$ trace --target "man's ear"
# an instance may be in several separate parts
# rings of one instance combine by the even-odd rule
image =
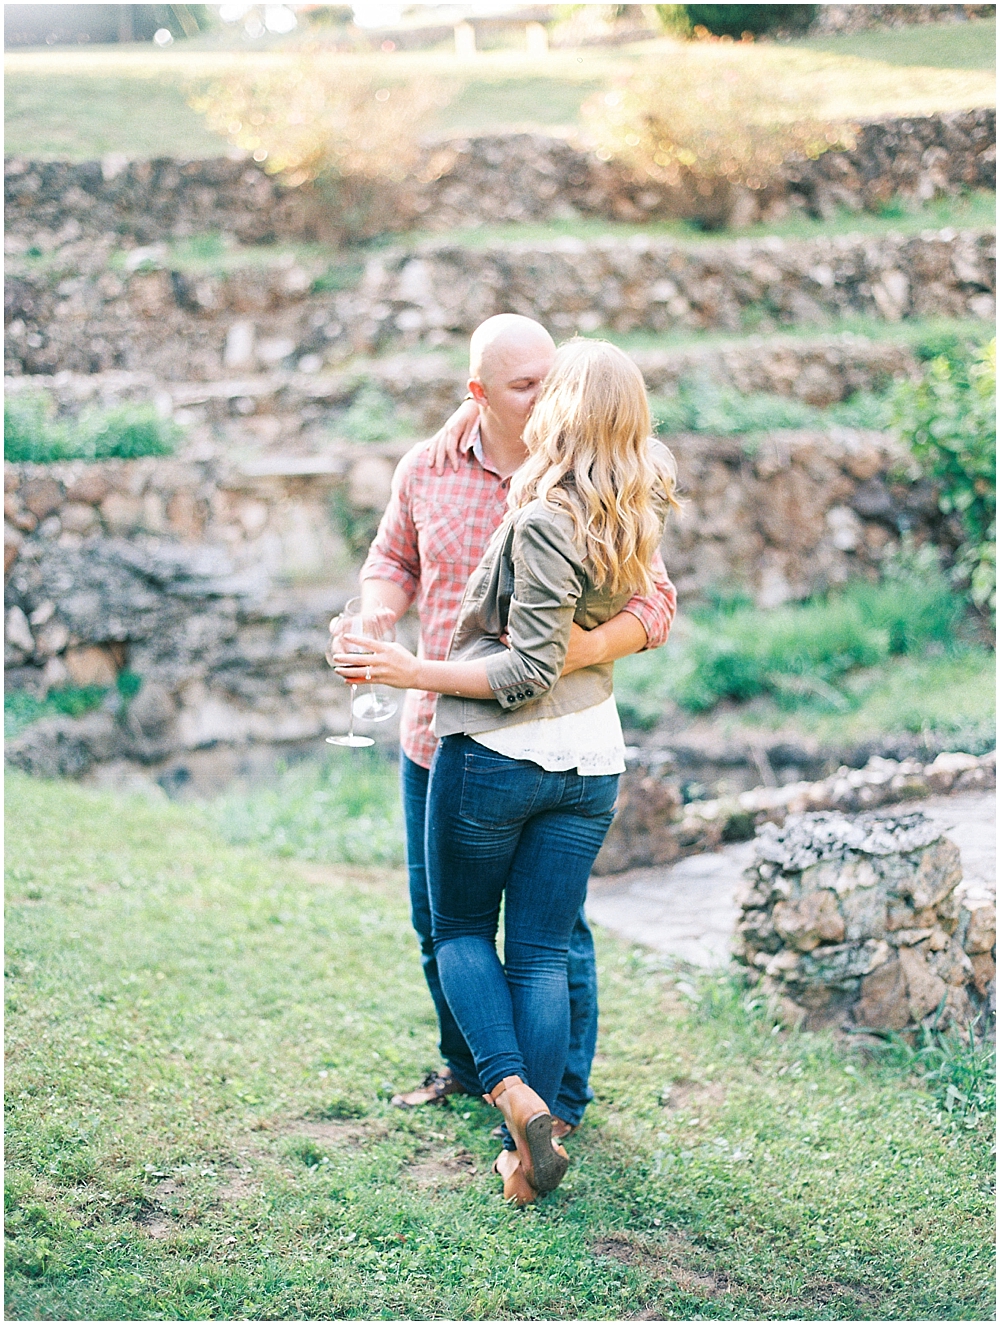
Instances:
[[[467,384],[469,393],[477,403],[484,406],[488,406],[488,398],[483,384],[478,379],[469,379]]]

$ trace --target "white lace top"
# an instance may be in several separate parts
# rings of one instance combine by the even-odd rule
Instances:
[[[619,774],[625,771],[625,746],[614,696],[610,695],[600,703],[579,711],[552,717],[536,719],[490,731],[470,734],[471,738],[486,747],[511,758],[533,761],[548,771],[563,771],[575,768],[581,776]]]

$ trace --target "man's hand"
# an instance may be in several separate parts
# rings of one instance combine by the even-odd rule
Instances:
[[[592,665],[600,660],[594,656],[593,642],[591,636],[596,632],[584,630],[574,622],[571,628],[566,657],[563,668],[563,675]]]
[[[640,651],[646,647],[647,637],[643,625],[635,615],[624,609],[613,618],[592,630],[584,630],[574,622],[571,627],[566,658],[563,668],[563,675],[583,668],[613,661]]]
[[[479,408],[475,401],[467,400],[462,402],[442,427],[430,440],[428,463],[439,475],[444,472],[446,461],[450,463],[454,471],[458,471],[461,451],[471,435],[479,419]]]

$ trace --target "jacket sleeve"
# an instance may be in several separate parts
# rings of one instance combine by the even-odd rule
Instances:
[[[487,676],[495,698],[504,710],[512,711],[550,691],[562,674],[574,613],[585,586],[585,574],[580,556],[568,531],[549,513],[530,513],[518,524],[512,543],[514,583],[507,624],[508,649],[488,660]]]
[[[360,572],[359,581],[377,579],[396,584],[406,593],[410,602],[416,597],[420,576],[420,561],[417,530],[413,520],[410,499],[410,480],[413,464],[413,451],[401,460],[394,475],[390,500],[382,516],[377,533]]]
[[[666,643],[676,611],[676,591],[666,571],[660,552],[656,551],[651,567],[655,584],[653,592],[648,596],[635,596],[622,609],[636,616],[645,629],[647,641],[643,651],[658,648]]]

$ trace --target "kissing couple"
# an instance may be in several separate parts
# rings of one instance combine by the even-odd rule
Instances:
[[[334,632],[328,657],[345,682],[377,682],[407,691],[401,726],[401,762],[412,917],[438,1018],[444,1067],[392,1102],[403,1108],[438,1104],[454,1093],[479,1094],[501,1111],[503,1148],[495,1164],[508,1200],[524,1205],[559,1185],[570,1161],[562,1142],[582,1121],[598,1028],[593,940],[583,913],[589,873],[613,818],[625,748],[613,693],[614,659],[665,643],[677,601],[658,551],[667,512],[677,505],[673,456],[653,438],[643,376],[624,352],[606,342],[577,338],[557,349],[544,327],[528,318],[504,313],[483,323],[471,337],[469,399],[436,437],[411,449],[397,467],[391,498],[361,574],[362,610],[397,619],[416,601],[421,641],[416,656],[399,644]],[[495,947],[502,902],[504,910],[503,962]]]

